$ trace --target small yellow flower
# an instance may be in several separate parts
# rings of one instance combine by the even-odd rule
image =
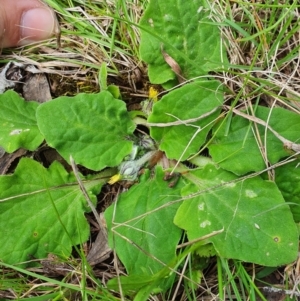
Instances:
[[[113,184],[117,182],[121,179],[121,174],[119,173],[117,174],[113,176],[112,176],[108,182],[108,184],[112,185]]]
[[[158,99],[157,100],[158,92],[155,88],[151,87],[150,86],[149,93],[149,99],[153,101],[154,102],[156,102]]]

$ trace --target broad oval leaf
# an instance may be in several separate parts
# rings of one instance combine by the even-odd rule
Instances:
[[[223,97],[221,85],[218,81],[211,81],[205,80],[191,83],[170,92],[159,101],[153,105],[153,111],[147,120],[151,123],[159,123],[161,126],[151,126],[150,133],[153,138],[159,143],[159,149],[165,151],[169,159],[185,160],[190,156],[198,152],[200,148],[204,143],[207,135],[219,114],[221,109],[217,107],[222,105]],[[215,111],[204,118],[200,117],[213,110]],[[168,123],[173,123],[177,121],[177,125],[168,126]]]
[[[73,98],[69,97],[61,97],[43,104],[37,109],[37,117],[38,125],[48,144],[53,147],[69,162],[70,154],[74,158],[75,162],[93,170],[100,170],[108,166],[116,166],[120,164],[123,158],[131,152],[132,147],[132,143],[129,136],[133,133],[135,126],[130,119],[126,109],[125,103],[113,97],[109,92],[104,91],[97,94],[79,94]]]
[[[128,192],[121,194],[116,203],[111,205],[105,212],[105,216],[109,231],[109,245],[116,250],[118,256],[126,268],[129,275],[144,275],[148,276],[154,274],[164,268],[162,262],[167,265],[175,256],[176,246],[180,238],[182,232],[178,227],[173,224],[173,218],[180,203],[170,204],[168,207],[168,203],[180,198],[180,190],[183,186],[180,180],[174,188],[168,188],[168,182],[163,180],[164,174],[161,168],[157,168],[155,176],[151,179],[149,170],[141,179],[140,183],[130,188]]]
[[[0,176],[0,227],[1,231],[0,242],[1,246],[0,251],[0,260],[10,264],[15,264],[27,261],[33,258],[45,258],[50,253],[63,256],[69,256],[71,252],[71,247],[86,241],[89,235],[89,226],[84,213],[90,210],[84,197],[73,174],[68,174],[64,168],[58,162],[54,162],[47,170],[40,164],[30,159],[22,158],[13,175]],[[96,203],[96,194],[98,194],[102,185],[107,181],[103,180],[86,182],[86,188],[90,195],[91,200]]]
[[[164,59],[163,52],[172,58],[180,66],[183,78],[190,79],[217,69],[224,68],[226,57],[224,50],[222,50],[220,34],[217,24],[211,21],[209,8],[204,6],[206,6],[206,2],[202,0],[187,1],[183,0],[166,0],[162,1],[156,0],[151,0],[140,22],[141,30],[141,39],[140,52],[142,60],[148,64],[148,73],[151,82],[157,84],[163,84],[169,81],[175,83],[176,75]]]
[[[194,195],[185,200],[178,210],[175,217],[175,224],[187,231],[189,240],[193,240],[218,230],[225,229],[222,233],[209,238],[206,242],[211,242],[220,256],[268,266],[278,266],[289,263],[297,258],[298,250],[298,231],[289,207],[285,202],[275,183],[263,180],[258,177],[239,180],[232,174],[208,164],[204,169],[192,172],[192,178],[194,183],[184,188],[185,195],[189,195],[194,191]]]

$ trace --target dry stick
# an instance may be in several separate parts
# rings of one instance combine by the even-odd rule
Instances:
[[[290,295],[290,297],[297,296],[295,297],[300,297],[300,293],[299,292],[295,292],[294,288],[293,290],[287,290],[274,287],[262,287],[262,289],[264,292],[276,294],[280,293],[284,293],[286,295]]]
[[[28,192],[21,194],[16,195],[9,197],[1,199],[0,198],[0,202],[4,202],[8,201],[13,200],[20,197],[27,196],[35,195],[41,193],[58,189],[64,187],[70,187],[78,184],[75,181],[74,183],[70,183],[62,184],[60,185],[47,188],[40,189],[32,192]]]
[[[268,159],[268,153],[267,132],[268,128],[266,127],[265,126],[264,135],[264,146],[261,142],[260,144],[261,148],[262,155],[263,153],[263,158],[266,164],[266,166],[268,166],[270,165],[270,161]],[[269,123],[271,116],[272,111],[277,101],[276,98],[275,100],[272,104],[271,108],[266,121],[266,124],[270,124]],[[275,175],[274,170],[272,170],[268,172],[269,179],[274,181],[275,179]],[[260,137],[259,132],[257,124],[255,127],[257,131],[257,139],[258,137],[260,141],[261,140]],[[254,115],[253,108],[251,105],[251,111],[252,115]]]
[[[114,267],[117,274],[118,285],[121,299],[123,301],[125,300],[124,297],[122,286],[120,278],[120,271],[118,265],[118,259],[116,249],[115,235],[112,236],[113,243],[113,247],[114,263]],[[115,222],[116,209],[119,195],[120,189],[119,189],[116,196],[116,200],[114,204],[112,220],[112,224],[116,223]],[[111,231],[116,233],[118,233],[114,231],[113,226],[111,230]]]
[[[212,121],[208,123],[203,127],[197,126],[193,124],[184,123],[185,122],[179,119],[180,123],[181,122],[186,126],[190,126],[198,129],[196,131],[190,139],[188,143],[181,154],[176,163],[172,169],[172,172],[171,170],[170,175],[172,175],[181,162],[183,157],[193,141],[200,132],[208,126],[212,125],[211,124],[216,122],[216,120],[217,120],[223,116],[223,114],[220,114],[217,118]],[[204,115],[213,113],[214,110],[204,114]],[[176,116],[169,114],[167,114],[173,117],[178,119]],[[200,118],[204,118],[202,114]]]
[[[107,234],[106,230],[101,222],[100,217],[96,210],[96,209],[91,200],[89,196],[79,175],[78,169],[72,156],[71,154],[70,156],[70,161],[72,169],[78,182],[80,188],[83,194],[97,221],[99,225],[101,231],[103,232],[105,239],[107,239]]]
[[[195,122],[202,119],[207,117],[219,109],[221,107],[217,106],[219,107],[216,107],[210,111],[201,115],[201,116],[193,118],[186,120],[178,120],[173,122],[165,123],[145,123],[145,126],[160,127],[167,127],[179,125],[187,125],[190,123]]]
[[[259,147],[259,151],[264,162],[266,166],[270,166],[271,165],[269,160],[268,158],[267,145],[267,141],[266,143],[267,138],[266,131],[267,133],[267,128],[265,128],[265,133],[264,142],[263,144],[262,139],[259,132],[258,124],[254,123],[254,129],[251,129],[253,132],[254,137]],[[271,170],[269,171],[268,172],[268,176],[269,180],[274,180],[274,172],[275,171]],[[251,115],[255,115],[254,114],[253,108],[249,99],[247,99],[247,101]],[[276,103],[276,99],[273,103],[274,104]],[[271,114],[269,114],[268,119],[270,115]]]
[[[189,119],[187,120],[180,120],[180,119],[176,121],[167,123],[145,123],[145,126],[164,127],[180,125],[191,126],[197,128],[196,132],[193,135],[188,144],[185,148],[177,162],[173,168],[171,172],[172,175],[174,171],[178,166],[187,149],[194,139],[203,128],[190,123],[200,120],[209,116],[218,110],[220,108],[219,106],[206,113],[205,113],[198,117]],[[166,114],[168,115],[178,119],[176,116],[170,114]],[[217,119],[221,117],[222,115],[221,113]]]
[[[224,226],[222,229],[213,231],[210,233],[199,238],[189,241],[185,243],[183,243],[177,246],[177,249],[182,248],[189,245],[196,243],[202,240],[205,240],[211,237],[221,233],[224,232]]]
[[[238,115],[254,122],[262,125],[266,127],[283,143],[285,148],[291,150],[292,150],[297,153],[299,153],[300,151],[300,144],[298,144],[294,143],[287,139],[282,136],[271,127],[264,121],[254,116],[251,116],[244,113],[236,109],[232,108],[231,108],[228,106],[224,106],[226,109],[231,110],[236,114]]]
[[[181,274],[178,280],[178,282],[174,291],[173,296],[171,300],[171,301],[175,301],[180,287],[182,283],[183,277],[187,268],[189,260],[190,260],[191,254],[189,253],[186,258],[184,265],[181,270]]]
[[[118,259],[116,251],[116,250],[115,246],[113,249],[114,263],[114,267],[116,271],[117,275],[119,291],[120,295],[120,299],[123,301],[125,300],[124,297],[122,286],[120,279],[120,273],[118,265]],[[114,238],[113,239],[114,241]]]

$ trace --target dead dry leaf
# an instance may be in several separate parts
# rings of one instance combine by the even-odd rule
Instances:
[[[182,83],[187,80],[182,76],[182,71],[178,63],[167,53],[163,50],[163,46],[161,44],[161,51],[165,61],[171,68],[172,70],[176,75],[179,83]]]

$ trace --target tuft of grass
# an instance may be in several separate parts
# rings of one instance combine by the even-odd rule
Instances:
[[[142,14],[149,0],[135,1],[137,0],[101,1],[65,0],[46,0],[45,2],[56,11],[61,29],[61,47],[57,49],[56,37],[40,43],[35,43],[28,46],[11,50],[4,50],[1,60],[2,63],[12,60],[36,65],[43,71],[49,74],[57,74],[69,82],[65,89],[66,94],[71,85],[77,85],[76,89],[73,88],[73,95],[79,92],[96,92],[99,88],[98,73],[103,62],[107,64],[109,75],[120,84],[135,88],[132,81],[143,68],[139,58],[139,49],[140,37],[137,25]]]
[[[228,100],[233,100],[234,104],[249,105],[252,100],[257,98],[261,103],[264,101],[275,106],[284,106],[294,111],[299,112],[300,89],[299,72],[299,53],[300,49],[299,36],[300,25],[299,24],[299,5],[298,1],[292,1],[290,5],[283,1],[265,1],[264,3],[248,2],[235,2],[230,5],[224,1],[217,1],[211,5],[212,13],[212,17],[220,24],[220,28],[223,34],[230,63],[232,67],[229,72],[223,72],[224,81],[231,90],[232,95]]]
[[[81,263],[74,265],[74,262],[64,261],[57,262],[57,264],[63,264],[64,268],[63,269],[53,265],[52,275],[50,270],[39,268],[24,269],[3,263],[0,264],[1,277],[0,280],[0,298],[5,298],[5,300],[42,300],[113,300],[117,300],[103,285],[99,279],[92,274],[94,273],[84,257]],[[56,272],[64,270],[60,275]]]

